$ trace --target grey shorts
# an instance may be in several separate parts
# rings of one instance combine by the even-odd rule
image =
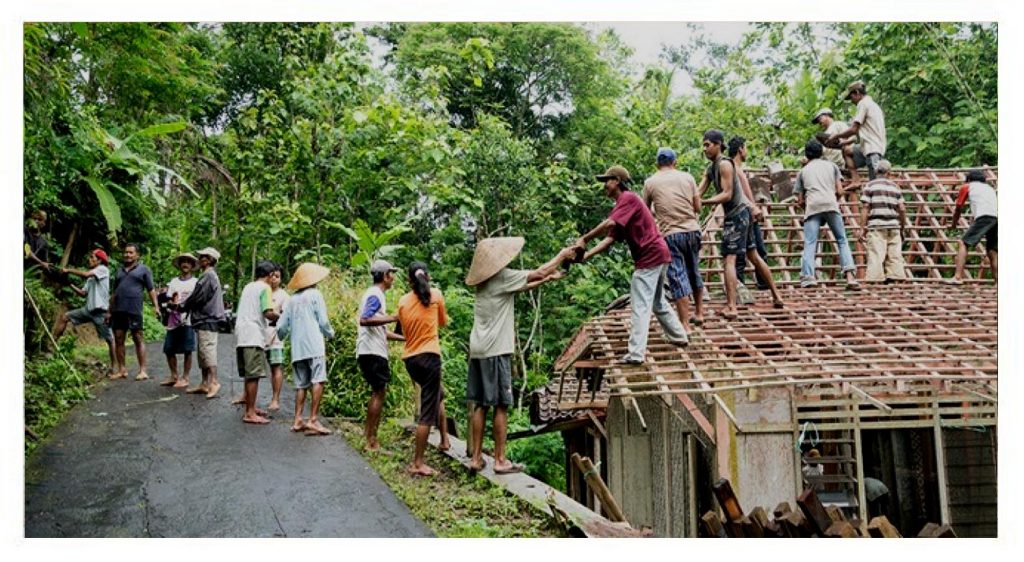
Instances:
[[[106,324],[105,319],[106,310],[100,309],[89,311],[86,308],[82,307],[67,312],[67,316],[70,322],[75,326],[88,323],[92,323],[95,327],[98,337],[105,341],[109,341],[113,339],[113,335],[110,326]]]
[[[322,356],[296,361],[292,363],[295,385],[296,389],[304,389],[308,388],[313,384],[319,384],[327,382],[327,374],[325,357]]]
[[[195,330],[197,345],[197,355],[200,368],[213,368],[217,367],[217,356],[218,332],[206,330]]]
[[[513,402],[511,378],[511,354],[482,358],[471,358],[469,362],[466,397],[466,402],[482,406],[511,406]]]
[[[982,216],[976,218],[964,234],[961,239],[968,247],[978,244],[984,236],[986,243],[986,251],[998,251],[997,224],[997,217],[989,216]]]
[[[236,356],[237,368],[239,377],[247,380],[252,379],[256,379],[265,377],[269,374],[270,368],[264,349],[259,347],[236,347]]]

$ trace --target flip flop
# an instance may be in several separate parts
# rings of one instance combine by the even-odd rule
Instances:
[[[174,379],[165,379],[159,383],[161,387],[162,386],[172,386],[176,384],[178,382]]]
[[[497,474],[507,474],[520,473],[525,470],[525,466],[520,463],[513,463],[509,467],[502,469],[495,467],[493,471]]]
[[[475,467],[471,464],[466,467],[471,474],[475,474],[483,470],[487,467],[487,463],[486,459],[482,459],[481,465],[479,467]]]
[[[738,313],[725,310],[721,310],[720,315],[721,317],[727,320],[733,320],[737,318],[737,314]]]
[[[692,318],[690,321],[691,324],[698,327],[703,326],[704,322],[702,319]]]
[[[322,428],[318,429],[307,425],[305,429],[305,436],[321,436],[330,435],[334,432],[326,428]]]
[[[241,420],[246,423],[258,425],[269,424],[270,420],[266,418],[258,418],[255,420],[248,420],[244,418]]]
[[[773,301],[772,306],[776,309],[784,309],[785,306],[783,301],[779,300],[775,301]]]

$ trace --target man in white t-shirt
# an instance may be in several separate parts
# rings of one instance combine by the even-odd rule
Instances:
[[[385,260],[375,260],[370,269],[373,285],[364,292],[361,300],[357,331],[356,354],[361,373],[371,389],[371,396],[368,404],[364,430],[367,451],[379,451],[377,431],[386,396],[387,386],[391,381],[388,341],[405,341],[404,337],[388,330],[386,325],[397,321],[397,316],[386,314],[386,292],[393,286],[395,279],[394,272],[398,270]]]
[[[260,378],[266,378],[270,370],[266,354],[266,335],[269,322],[275,322],[280,316],[274,311],[269,278],[274,272],[274,263],[264,260],[258,263],[255,270],[255,280],[245,286],[239,297],[235,325],[236,347],[236,361],[239,377],[244,378],[244,392],[245,410],[242,420],[247,423],[258,424],[266,424],[270,422],[265,413],[256,408],[256,400]]]
[[[970,204],[973,221],[960,240],[956,262],[955,277],[946,281],[953,284],[962,284],[968,251],[969,247],[977,245],[984,236],[986,253],[991,267],[993,280],[997,280],[997,198],[995,190],[987,183],[984,171],[972,170],[965,175],[968,183],[959,190],[954,212],[950,225],[956,227],[965,204]]]
[[[182,312],[178,309],[195,289],[198,280],[191,274],[198,264],[197,258],[189,253],[183,253],[174,258],[172,263],[180,271],[180,275],[170,280],[167,286],[166,303],[165,325],[167,329],[163,346],[163,351],[167,359],[170,372],[168,378],[161,382],[161,386],[172,386],[176,388],[187,388],[192,361],[192,354],[196,348],[195,334],[190,321],[188,313]],[[183,355],[182,375],[178,376],[177,359],[178,354]]]
[[[824,144],[834,146],[841,143],[843,139],[857,135],[860,139],[860,148],[864,155],[866,165],[868,169],[869,179],[875,179],[877,163],[885,156],[887,137],[884,113],[881,108],[872,98],[866,94],[866,85],[859,80],[849,84],[845,98],[857,105],[857,111],[853,118],[851,127],[839,133],[831,134]],[[851,169],[851,178],[856,182],[855,169]]]
[[[522,472],[523,465],[511,462],[505,455],[507,431],[507,412],[513,401],[511,384],[512,360],[516,338],[514,312],[515,295],[561,277],[558,266],[576,254],[574,248],[565,248],[551,260],[536,270],[516,270],[507,267],[521,251],[525,241],[521,236],[482,239],[476,246],[473,260],[465,281],[468,286],[475,287],[474,322],[470,337],[466,399],[473,407],[470,432],[471,471],[480,471],[486,464],[482,457],[482,442],[487,408],[494,407],[493,425],[495,474]]]
[[[86,271],[62,268],[62,273],[82,277],[86,279],[84,288],[71,287],[78,294],[87,298],[84,306],[67,312],[58,318],[54,331],[54,339],[58,340],[65,330],[68,322],[77,325],[91,322],[95,327],[98,336],[107,343],[111,364],[110,376],[116,374],[116,368],[113,333],[105,318],[109,305],[109,288],[110,276],[108,266],[109,259],[106,253],[100,249],[95,249],[88,256],[88,264],[90,269]]]

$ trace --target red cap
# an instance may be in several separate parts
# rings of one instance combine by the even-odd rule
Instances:
[[[105,264],[109,264],[109,258],[107,254],[101,249],[97,249],[93,251],[93,255],[100,260]]]

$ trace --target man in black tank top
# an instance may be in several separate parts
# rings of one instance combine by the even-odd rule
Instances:
[[[774,307],[781,309],[784,305],[767,264],[757,252],[753,233],[751,212],[732,161],[723,157],[724,147],[724,134],[717,130],[709,130],[704,135],[702,146],[705,156],[711,162],[700,189],[702,193],[709,183],[715,186],[717,194],[709,199],[702,200],[702,205],[713,206],[722,203],[724,215],[721,248],[727,303],[721,315],[729,320],[736,317],[736,300],[738,279],[736,273],[736,261],[738,255],[745,254],[748,262],[754,267],[756,273],[765,279],[772,294]]]

